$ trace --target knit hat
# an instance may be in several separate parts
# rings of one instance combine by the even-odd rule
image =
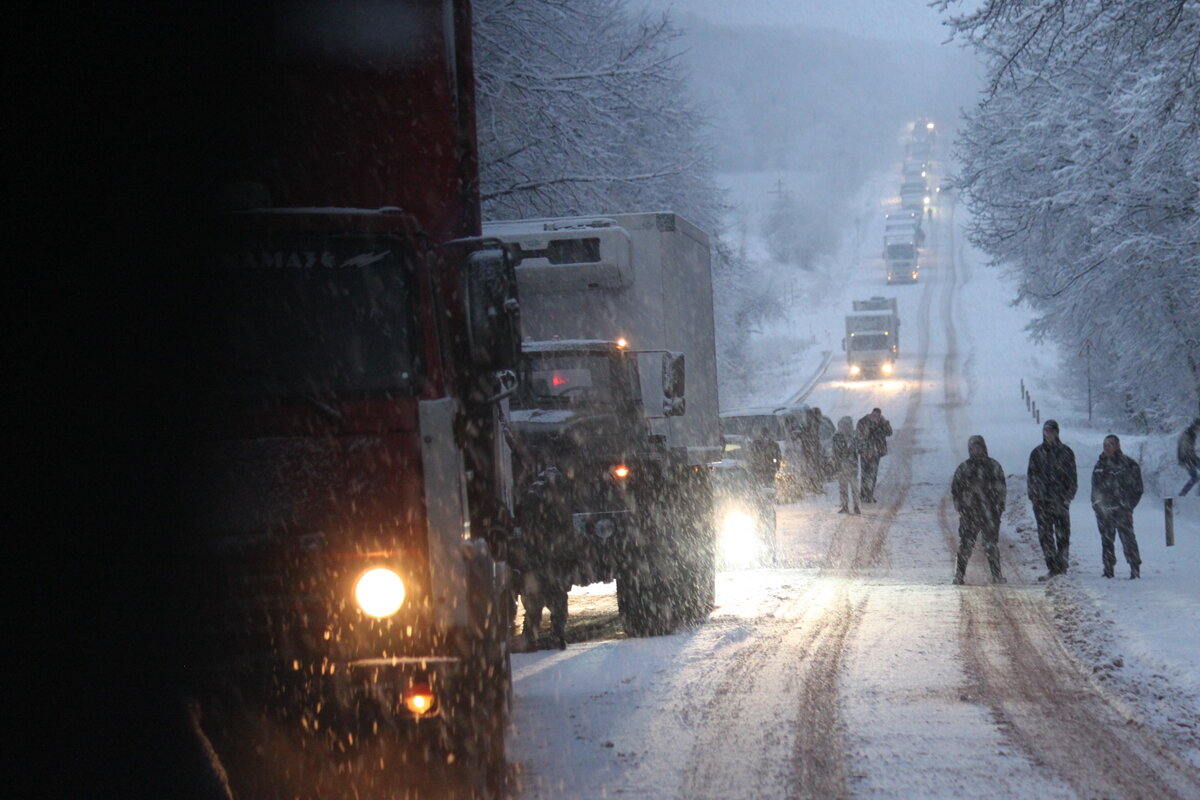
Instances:
[[[1043,428],[1045,430],[1051,430],[1055,432],[1059,432],[1059,425],[1055,419],[1049,419],[1044,423]]]

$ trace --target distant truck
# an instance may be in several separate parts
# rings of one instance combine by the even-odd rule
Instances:
[[[887,280],[888,284],[903,283],[911,283],[918,280],[920,273],[920,261],[919,232],[910,231],[901,233],[885,233],[883,254]]]
[[[896,359],[899,353],[899,331],[900,323],[896,299],[876,296],[869,299],[853,301],[852,312],[846,316],[846,336],[842,344],[847,353],[849,371],[852,378],[875,376],[890,377],[894,372]]]
[[[930,201],[929,190],[926,180],[922,178],[910,179],[905,179],[900,188],[901,209],[912,210],[922,214],[925,207]]]
[[[522,301],[523,352],[511,426],[519,496],[528,504],[558,511],[533,515],[570,529],[578,566],[574,584],[616,580],[619,611],[628,636],[660,635],[707,615],[715,600],[715,544],[709,464],[721,459],[709,242],[707,234],[675,213],[630,213],[605,216],[525,220],[484,224],[484,237],[500,240],[517,263],[516,274]],[[553,471],[566,480],[538,480]]]

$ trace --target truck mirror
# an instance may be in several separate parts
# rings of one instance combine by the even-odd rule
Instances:
[[[467,332],[472,363],[480,369],[494,371],[515,369],[520,351],[519,322],[519,306],[517,299],[515,271],[509,254],[501,248],[488,248],[470,253],[467,259],[466,281],[467,299]]]
[[[683,353],[669,352],[663,354],[662,370],[663,402],[663,413],[666,417],[683,415],[685,411],[685,357]]]

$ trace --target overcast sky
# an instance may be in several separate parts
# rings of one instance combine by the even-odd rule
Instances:
[[[777,26],[792,25],[832,29],[867,38],[913,41],[936,44],[946,40],[947,31],[940,21],[940,14],[927,6],[928,0],[643,0],[651,8],[672,8],[677,16],[682,13],[698,15],[715,23]]]

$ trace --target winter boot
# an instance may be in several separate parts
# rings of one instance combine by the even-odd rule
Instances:
[[[856,515],[860,515],[861,511],[859,506],[855,506],[852,513]]]
[[[992,575],[992,582],[995,584],[1003,584],[1007,583],[1007,579],[1000,575]]]
[[[844,514],[849,513],[847,506],[843,505],[839,509],[837,513]]]
[[[1114,578],[1114,572],[1113,567],[1105,566],[1101,577],[1108,578]]]
[[[1140,579],[1140,565],[1134,564],[1136,565],[1131,565],[1131,570],[1130,579]]]
[[[964,576],[961,574],[956,574],[953,579],[952,583],[955,585],[964,585]]]

